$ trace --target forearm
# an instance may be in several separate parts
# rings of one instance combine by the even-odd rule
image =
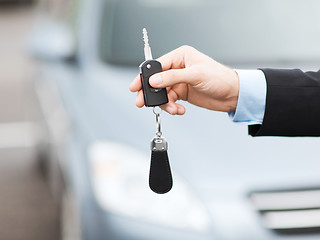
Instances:
[[[267,83],[267,90],[265,113],[262,125],[257,125],[249,126],[249,133],[253,136],[320,136],[320,71],[316,72],[304,72],[298,69],[289,70],[273,69],[262,69],[266,77]]]

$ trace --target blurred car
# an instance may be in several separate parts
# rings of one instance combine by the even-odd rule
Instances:
[[[306,2],[287,0],[252,1],[164,0],[98,0],[82,1],[74,0],[64,1],[55,1],[53,13],[42,15],[29,40],[29,49],[39,61],[39,70],[34,79],[34,87],[39,105],[38,117],[43,139],[39,146],[39,158],[48,178],[53,194],[61,205],[62,239],[108,240],[131,239],[194,239],[244,240],[253,239],[265,240],[302,239],[320,239],[320,161],[318,154],[320,143],[319,138],[250,138],[247,133],[247,127],[232,123],[226,113],[213,112],[184,103],[187,109],[185,116],[172,116],[162,113],[163,133],[169,143],[169,156],[174,179],[173,189],[167,194],[157,195],[148,188],[148,174],[150,158],[149,143],[156,131],[154,114],[150,108],[137,109],[135,105],[135,95],[129,92],[128,85],[138,73],[138,66],[144,59],[143,54],[142,27],[148,29],[153,56],[157,57],[175,48],[185,44],[193,46],[219,61],[236,68],[249,68],[266,67],[314,69],[319,68],[320,50],[320,17],[318,13],[320,2],[315,0]],[[53,3],[45,8],[49,13]]]

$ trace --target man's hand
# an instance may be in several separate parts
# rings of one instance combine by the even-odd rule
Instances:
[[[239,80],[236,72],[189,46],[183,46],[157,59],[162,64],[163,72],[155,74],[149,78],[149,82],[152,87],[157,88],[166,88],[167,90],[169,101],[167,104],[161,106],[162,109],[173,115],[177,114],[182,116],[185,112],[185,108],[175,101],[180,100],[187,101],[195,105],[212,110],[219,111],[228,112],[236,109],[239,91]],[[133,81],[128,89],[133,92],[138,92],[136,100],[136,105],[141,108],[144,104],[143,93],[139,74]]]

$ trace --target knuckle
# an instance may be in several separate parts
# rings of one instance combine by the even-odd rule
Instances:
[[[186,45],[181,46],[180,49],[184,52],[188,52],[196,50],[191,46],[187,45]]]

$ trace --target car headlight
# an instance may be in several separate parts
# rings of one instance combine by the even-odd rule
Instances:
[[[174,180],[174,184],[173,188],[169,193],[161,195],[153,193],[149,188],[148,183],[148,175],[149,171],[150,157],[143,153],[131,147],[119,143],[102,141],[93,143],[89,148],[88,152],[91,168],[92,182],[95,196],[99,204],[108,211],[146,221],[178,228],[182,228],[199,231],[206,231],[209,226],[209,217],[205,208],[196,196],[188,187],[176,173],[173,174]]]

